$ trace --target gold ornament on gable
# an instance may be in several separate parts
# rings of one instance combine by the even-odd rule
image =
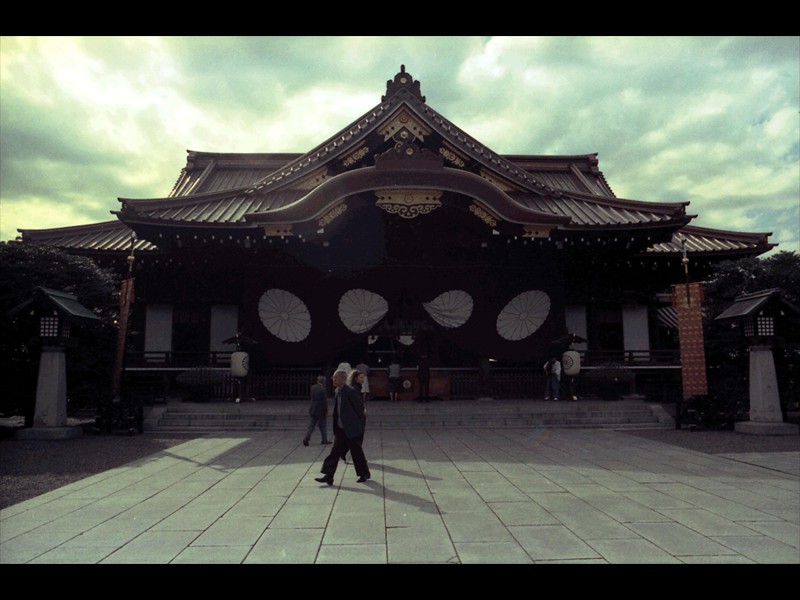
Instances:
[[[346,167],[353,165],[360,160],[369,153],[369,148],[366,146],[362,146],[351,154],[343,160],[343,165]]]
[[[322,168],[301,179],[291,186],[293,189],[308,190],[314,189],[330,177],[327,168]]]
[[[293,224],[269,224],[263,226],[264,235],[268,237],[289,237],[295,235],[292,231]]]
[[[533,226],[527,225],[529,226],[524,226],[524,234],[521,236],[524,238],[548,238],[550,234],[551,229],[545,227]]]
[[[383,127],[379,129],[379,133],[383,135],[385,141],[393,137],[399,142],[411,141],[412,138],[424,141],[425,137],[432,132],[423,122],[416,118],[407,111],[403,110],[394,117],[389,120]]]
[[[347,204],[343,203],[340,203],[323,216],[318,222],[318,227],[324,227],[343,214],[347,209]]]
[[[469,211],[481,220],[488,225],[492,227],[496,227],[498,222],[494,217],[485,210],[479,206],[475,204],[471,204],[469,207]]]
[[[507,193],[520,191],[520,188],[512,185],[506,180],[496,176],[495,174],[485,169],[480,169],[480,176],[487,181],[502,191]]]
[[[447,161],[460,168],[464,168],[466,164],[464,160],[457,154],[450,149],[443,146],[439,148],[439,154]]]
[[[396,215],[406,219],[411,219],[421,215],[428,214],[441,206],[441,198],[442,192],[438,191],[402,190],[376,192],[377,199],[376,205],[388,213]]]

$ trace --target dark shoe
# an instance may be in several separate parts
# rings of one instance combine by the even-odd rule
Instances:
[[[309,440],[307,439],[303,439],[303,444],[304,446],[308,446],[309,444]]]
[[[324,445],[329,445],[333,442],[325,440],[327,441],[322,441],[321,444]]]
[[[324,476],[316,478],[315,477],[315,481],[322,483],[326,483],[327,485],[332,486],[333,484],[333,478],[330,476],[324,475]]]
[[[362,476],[357,479],[357,483],[363,483],[369,480],[370,478],[370,476]]]

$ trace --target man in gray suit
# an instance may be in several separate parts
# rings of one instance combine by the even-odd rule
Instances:
[[[349,450],[357,476],[357,483],[363,483],[370,479],[371,475],[362,447],[366,421],[364,403],[359,393],[353,388],[346,384],[347,372],[338,369],[333,376],[333,382],[335,389],[335,399],[333,413],[333,421],[334,441],[330,454],[325,458],[321,470],[322,476],[314,479],[319,482],[332,486],[335,473],[342,456]]]
[[[308,446],[311,435],[315,426],[319,427],[322,439],[321,444],[330,444],[327,435],[326,417],[328,410],[327,395],[325,387],[325,376],[319,376],[316,383],[311,386],[310,395],[311,401],[309,410],[310,420],[303,442],[304,446]]]

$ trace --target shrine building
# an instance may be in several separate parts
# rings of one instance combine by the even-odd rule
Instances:
[[[305,153],[226,153],[191,151],[167,198],[121,199],[110,221],[57,229],[20,230],[22,242],[51,245],[123,271],[132,252],[135,293],[125,366],[127,380],[173,375],[196,366],[226,370],[237,333],[249,340],[251,390],[256,397],[306,397],[313,378],[343,361],[370,365],[373,394],[384,394],[386,368],[393,355],[401,361],[413,397],[415,368],[424,355],[433,369],[432,393],[444,399],[475,397],[484,370],[494,372],[494,396],[537,397],[541,367],[549,356],[565,349],[563,337],[574,333],[584,368],[615,362],[636,370],[641,393],[681,375],[670,297],[670,285],[684,281],[683,257],[690,259],[692,278],[699,281],[721,260],[761,255],[773,247],[768,233],[743,233],[694,227],[687,202],[656,202],[617,198],[599,166],[597,154],[553,156],[499,154],[431,108],[415,79],[403,68],[390,81],[375,107]]]

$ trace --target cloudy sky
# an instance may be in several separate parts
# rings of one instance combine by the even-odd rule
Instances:
[[[302,152],[310,149],[379,103],[387,82],[404,66],[420,83],[428,105],[500,154],[598,154],[601,169],[618,197],[655,202],[689,201],[695,225],[739,231],[771,232],[779,250],[800,251],[800,37],[430,37],[0,37],[0,240],[14,239],[18,229],[58,227],[108,220],[122,198],[166,197],[185,162],[187,150],[231,152]]]

